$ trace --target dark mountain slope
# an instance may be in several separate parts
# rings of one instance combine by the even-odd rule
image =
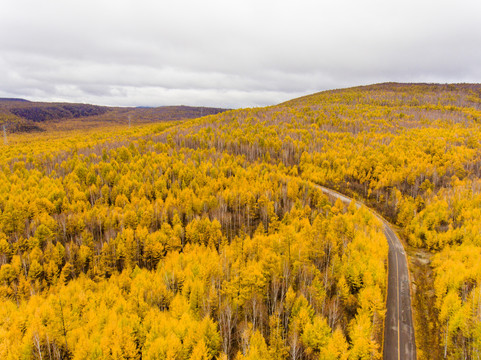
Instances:
[[[178,106],[168,106],[148,108],[124,107],[113,107],[74,103],[54,103],[32,102],[22,99],[1,98],[0,103],[0,124],[7,124],[8,132],[26,132],[52,129],[74,130],[74,129],[114,124],[145,123],[172,121],[195,118],[219,113],[226,109],[202,107]]]

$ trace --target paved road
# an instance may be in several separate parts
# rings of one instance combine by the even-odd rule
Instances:
[[[403,247],[399,239],[389,224],[374,213],[374,214],[383,224],[383,230],[389,244],[388,263],[389,269],[388,276],[387,311],[385,321],[383,354],[383,358],[387,360],[395,359],[398,360],[412,360],[416,359],[416,350],[411,308],[410,285],[406,255]],[[316,186],[325,193],[335,198],[340,198],[344,203],[349,203],[351,199],[330,189],[319,186]],[[357,203],[357,207],[362,206]]]

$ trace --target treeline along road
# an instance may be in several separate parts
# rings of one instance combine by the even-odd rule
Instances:
[[[398,237],[391,227],[389,223],[374,213],[377,218],[383,223],[383,231],[389,244],[388,263],[389,270],[388,279],[388,286],[384,335],[383,359],[400,359],[407,360],[416,359],[416,350],[411,307],[410,283],[406,255],[403,246]],[[350,203],[352,199],[325,187],[319,186],[317,187],[331,197],[338,199],[346,203]],[[362,205],[357,204],[358,208]]]

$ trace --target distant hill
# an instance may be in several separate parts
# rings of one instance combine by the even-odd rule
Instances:
[[[479,109],[481,102],[481,84],[464,83],[450,84],[422,83],[402,83],[388,82],[376,84],[342,89],[324,91],[290,100],[278,105],[285,106],[304,106],[308,103],[316,102],[345,103],[350,105],[363,104],[387,106],[419,106],[428,104],[431,106],[438,103],[447,104],[454,106],[473,106]]]
[[[0,98],[0,102],[29,102],[28,100],[19,98]]]
[[[98,106],[83,104],[60,104],[46,105],[43,104],[35,106],[24,106],[10,109],[11,113],[24,119],[33,121],[34,122],[43,122],[49,120],[54,120],[66,118],[75,118],[86,117],[103,114],[110,110],[109,108]]]
[[[8,123],[8,132],[22,132],[41,131],[51,129],[58,129],[69,130],[100,126],[108,124],[132,124],[182,120],[220,113],[227,109],[217,108],[181,106],[146,107],[113,107],[76,103],[55,103],[33,102],[24,99],[8,98],[0,98],[0,124]]]

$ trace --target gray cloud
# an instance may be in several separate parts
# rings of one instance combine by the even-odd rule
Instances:
[[[423,82],[479,82],[481,73],[481,33],[478,29],[481,18],[481,5],[480,1],[408,0],[402,2],[341,0],[336,2],[302,0],[294,2],[283,0],[207,0],[202,2],[193,0],[162,1],[146,0],[3,0],[0,16],[0,96],[26,97],[33,100],[54,101],[76,101],[115,105],[155,105],[184,104],[235,107],[268,105],[320,90],[385,81]]]

